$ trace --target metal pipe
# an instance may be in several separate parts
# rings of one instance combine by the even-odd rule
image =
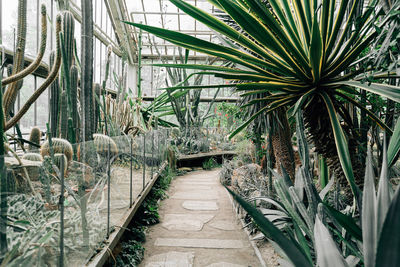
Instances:
[[[129,207],[131,208],[132,207],[133,197],[133,168],[133,140],[134,139],[130,138],[130,203]]]
[[[145,186],[145,180],[146,162],[146,133],[144,133],[143,136],[143,178],[142,191],[144,190]]]
[[[59,247],[60,251],[59,260],[59,266],[62,267],[64,266],[64,193],[65,189],[64,178],[64,168],[65,168],[64,164],[65,164],[64,160],[60,160],[60,174],[61,188],[61,192],[59,200],[60,216],[60,234]]]
[[[111,150],[110,140],[108,143],[107,162],[107,186],[108,184],[107,193],[107,231],[107,239],[109,238],[110,232],[110,194],[110,178],[111,180],[110,174],[111,176],[110,167],[110,148]]]

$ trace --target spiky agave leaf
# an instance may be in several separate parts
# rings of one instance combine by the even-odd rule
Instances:
[[[181,47],[221,58],[235,63],[238,67],[218,68],[206,66],[184,66],[177,64],[169,67],[205,69],[209,75],[246,82],[236,86],[240,90],[251,91],[255,94],[267,92],[274,97],[259,99],[266,107],[237,129],[243,129],[258,116],[281,107],[293,107],[304,109],[314,101],[323,99],[320,109],[330,110],[329,115],[332,123],[338,120],[336,96],[345,88],[359,88],[398,101],[400,97],[400,88],[381,84],[364,84],[359,81],[359,74],[366,71],[363,64],[359,64],[360,68],[351,68],[359,57],[361,52],[370,46],[378,35],[377,29],[384,24],[375,27],[376,19],[374,12],[377,8],[377,1],[373,0],[364,8],[364,0],[344,1],[325,0],[320,7],[318,1],[294,0],[216,0],[208,1],[228,15],[240,29],[231,26],[202,10],[182,0],[170,0],[174,5],[195,19],[246,49],[236,49],[232,47],[217,44],[177,32],[141,24],[126,22],[131,25],[140,28]],[[358,197],[360,191],[355,183],[347,143],[335,143],[329,157],[337,153],[335,161],[341,163],[342,173],[347,179],[354,194]],[[339,123],[338,127],[327,128],[333,133],[335,141],[346,139]],[[216,84],[207,86],[185,87],[189,89],[197,89],[217,87],[226,87],[226,85]],[[358,105],[360,109],[366,110],[364,106]],[[362,11],[358,12],[359,6],[363,6]],[[356,171],[356,177],[363,177]],[[369,70],[375,70],[373,65]],[[341,75],[345,70],[347,75]]]

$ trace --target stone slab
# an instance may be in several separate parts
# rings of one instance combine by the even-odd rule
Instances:
[[[230,231],[237,230],[238,228],[236,224],[234,222],[226,220],[218,220],[210,223],[209,226],[210,226],[217,229],[221,230]]]
[[[183,218],[181,219],[176,219],[168,220],[162,223],[161,225],[166,229],[172,231],[176,230],[181,231],[201,231],[204,225],[203,221],[193,219]]]
[[[217,192],[213,191],[196,191],[192,192],[188,191],[177,191],[179,192],[175,192],[171,197],[173,199],[195,200],[209,200],[218,199],[218,195]]]
[[[242,240],[235,240],[213,239],[191,239],[169,238],[157,238],[155,242],[155,246],[179,247],[200,248],[226,249],[239,249],[244,247]]]
[[[144,266],[149,267],[192,267],[193,265],[194,257],[194,253],[192,252],[177,252],[173,251],[171,252],[155,255],[149,258],[149,262]]]
[[[182,207],[188,210],[205,211],[211,211],[218,210],[219,208],[216,202],[210,201],[185,201],[182,203]]]
[[[194,219],[199,220],[203,223],[206,223],[212,220],[215,216],[216,215],[210,214],[198,214],[194,215],[182,214],[165,214],[162,220],[162,221],[173,220],[179,220],[184,219],[189,217],[193,217]]]
[[[200,185],[182,184],[176,184],[174,185],[173,185],[175,189],[185,191],[193,191],[202,190],[200,191],[212,190],[216,187],[212,186],[204,185]]]
[[[230,263],[224,262],[217,262],[219,263],[214,263],[207,266],[208,267],[247,267],[247,266]]]

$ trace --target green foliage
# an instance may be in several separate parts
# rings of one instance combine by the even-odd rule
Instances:
[[[140,241],[133,240],[129,240],[129,241],[122,243],[122,251],[118,256],[116,259],[116,266],[134,266],[132,267],[138,266],[143,259],[144,257],[144,250],[145,250]]]
[[[206,170],[210,170],[219,166],[219,165],[216,160],[217,159],[211,157],[211,158],[208,159],[204,161],[203,160],[202,167],[205,171]]]

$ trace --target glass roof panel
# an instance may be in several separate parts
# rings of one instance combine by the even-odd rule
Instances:
[[[208,27],[196,21],[192,18],[181,11],[177,7],[167,0],[139,0],[131,1],[127,0],[126,5],[132,21],[139,23],[143,23],[149,25],[177,31],[194,36],[201,39],[214,42],[219,40],[213,38],[214,34]],[[157,46],[159,53],[163,55],[174,55],[174,46],[167,42],[159,38],[155,38],[147,33],[143,33],[143,47],[142,54],[144,57],[149,56],[158,56],[158,52],[153,46]],[[207,0],[186,0],[191,4],[196,6],[209,13],[214,13],[214,8]],[[191,51],[189,55],[205,57],[203,54]]]

